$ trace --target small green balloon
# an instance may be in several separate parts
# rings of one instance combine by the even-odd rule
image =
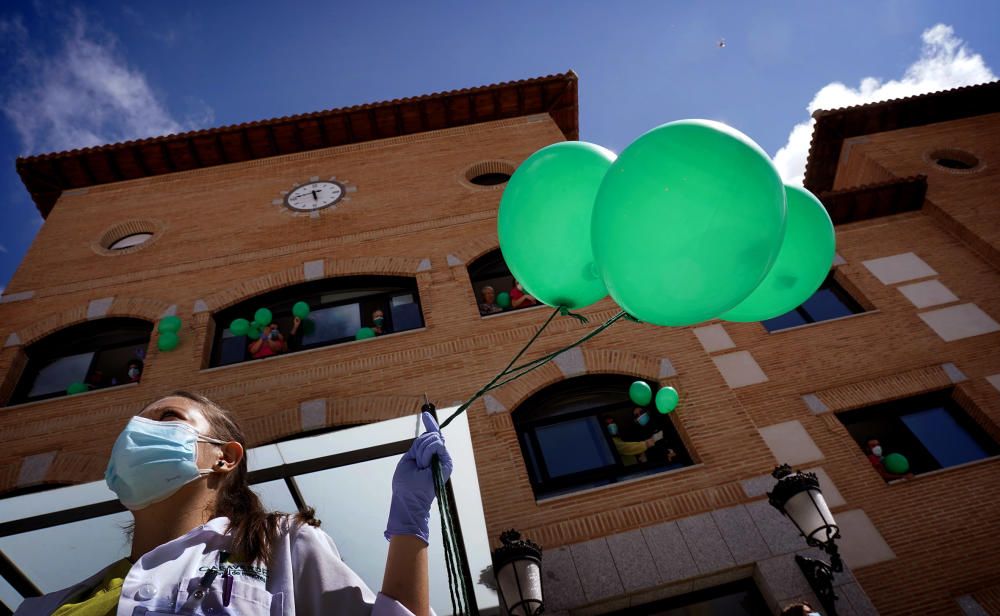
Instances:
[[[80,382],[73,382],[67,387],[66,391],[67,395],[72,395],[76,394],[83,393],[89,390],[88,386],[84,383]]]
[[[500,292],[496,297],[496,302],[498,306],[505,309],[511,307],[511,299],[509,293],[505,292]]]
[[[909,463],[907,458],[901,454],[897,453],[890,453],[883,458],[883,465],[887,471],[894,474],[906,474],[909,470]]]
[[[596,198],[592,221],[592,239],[595,262],[611,296],[626,312],[644,322],[664,326],[684,326],[712,319],[737,305],[753,291],[768,273],[782,243],[785,221],[785,196],[782,181],[766,153],[746,135],[721,123],[704,120],[684,120],[659,126],[640,136],[621,153],[606,174]]]
[[[182,321],[179,317],[172,315],[161,318],[158,327],[158,333],[166,333],[170,332],[175,333],[179,331],[182,325]]]
[[[820,286],[829,273],[835,254],[835,234],[832,222],[824,206],[814,195],[805,189],[793,186],[785,186],[787,209],[785,235],[776,259],[768,274],[753,292],[739,304],[730,310],[720,315],[720,319],[737,322],[753,322],[777,317],[794,309],[810,298]]]
[[[355,340],[360,340],[372,338],[376,336],[376,334],[372,328],[366,327],[361,327],[357,332],[355,336]]]
[[[677,407],[679,400],[679,394],[672,386],[667,386],[662,388],[656,393],[655,404],[658,412],[662,414],[667,414],[671,412]]]
[[[508,182],[500,202],[497,225],[500,247],[507,266],[526,292],[549,306],[581,309],[602,299],[608,294],[605,285],[596,272],[591,241],[591,217],[597,192],[603,178],[615,157],[614,153],[598,145],[577,141],[567,141],[554,144],[538,150],[521,164]]]
[[[250,324],[246,335],[252,340],[256,340],[260,338],[262,327],[255,321]]]
[[[161,351],[171,351],[177,348],[179,344],[179,338],[177,334],[173,332],[166,332],[160,334],[157,341],[158,349]]]
[[[237,318],[231,322],[229,329],[234,336],[246,336],[250,328],[250,323],[247,319],[241,318]]]
[[[638,380],[630,384],[629,392],[629,396],[632,402],[639,406],[646,406],[652,399],[652,392],[649,384],[644,381]]]
[[[269,325],[272,321],[273,317],[272,312],[267,308],[259,308],[255,313],[254,317],[254,321],[262,327]]]
[[[309,315],[310,311],[309,304],[303,301],[299,301],[294,304],[292,308],[292,312],[294,316],[300,319],[304,319]]]

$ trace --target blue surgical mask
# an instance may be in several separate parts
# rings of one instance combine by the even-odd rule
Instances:
[[[607,425],[607,429],[610,435],[615,436],[618,434],[618,427],[616,424],[612,423]]]
[[[198,441],[225,445],[224,441],[200,435],[196,429],[183,422],[162,422],[136,416],[131,419],[114,444],[105,476],[106,483],[128,509],[137,510],[168,498],[186,484],[212,472],[212,469],[202,469],[197,466],[197,445]]]
[[[882,457],[882,451],[883,451],[881,446],[875,446],[871,448],[872,453],[878,457]]]
[[[636,417],[636,422],[641,426],[646,426],[649,422],[649,415],[646,413],[642,413]]]

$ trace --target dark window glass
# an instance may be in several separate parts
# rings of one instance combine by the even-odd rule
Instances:
[[[882,447],[882,456],[897,452],[906,457],[912,474],[920,474],[969,462],[1000,454],[1000,448],[979,425],[966,414],[951,398],[948,391],[909,398],[840,414],[839,418],[866,455],[870,455],[867,445],[869,440],[876,439]]]
[[[475,176],[469,181],[474,184],[484,186],[490,186],[502,184],[508,181],[511,177],[509,174],[496,172],[494,173],[486,173]]]
[[[695,592],[650,603],[634,606],[625,610],[608,613],[625,616],[770,616],[771,612],[753,581],[749,579],[701,590]]]
[[[150,322],[128,318],[108,318],[86,322],[58,331],[26,348],[28,362],[7,404],[16,404],[66,395],[66,390],[70,385],[81,383],[91,390],[125,384],[139,380],[130,378],[128,373],[130,365],[137,365],[141,371],[153,326]]]
[[[531,296],[522,288],[517,288],[516,281],[504,261],[501,251],[497,249],[484,255],[469,265],[468,269],[476,300],[481,316],[539,306],[540,302]],[[507,307],[502,307],[497,303],[500,293],[507,293],[512,303]],[[489,301],[490,290],[492,290],[493,301]]]
[[[254,359],[250,349],[257,340],[247,336],[235,337],[228,329],[233,320],[240,318],[252,320],[257,310],[265,307],[271,310],[278,335],[276,339],[277,352],[269,353],[256,349],[258,357],[310,349],[352,341],[361,328],[376,328],[375,313],[381,313],[383,321],[379,335],[421,328],[424,324],[415,279],[400,277],[375,277],[367,276],[325,279],[284,288],[246,301],[215,314],[216,333],[210,365],[216,366],[232,364]],[[292,308],[300,300],[310,305],[310,315],[295,329]]]
[[[771,332],[806,324],[834,319],[865,311],[834,279],[832,271],[821,286],[812,296],[796,309],[774,318],[762,321],[765,327]]]
[[[693,464],[669,416],[660,415],[653,409],[648,409],[649,421],[644,427],[635,421],[635,405],[629,401],[627,390],[635,378],[617,375],[590,375],[566,380],[537,393],[523,403],[512,415],[536,496],[549,496],[612,483],[629,478],[671,470]],[[618,435],[612,436],[606,428],[609,421],[618,425]]]

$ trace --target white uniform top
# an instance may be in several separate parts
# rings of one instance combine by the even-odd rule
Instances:
[[[402,604],[380,593],[376,596],[358,576],[343,562],[333,541],[326,533],[312,526],[295,524],[287,519],[283,522],[267,568],[230,562],[233,584],[229,606],[223,606],[223,575],[218,574],[207,588],[203,586],[206,570],[220,565],[220,551],[231,552],[232,538],[226,531],[230,519],[219,517],[145,554],[134,564],[124,580],[117,616],[154,616],[160,614],[190,614],[200,616],[303,616],[318,615],[413,616]],[[15,616],[48,616],[64,603],[81,600],[100,583],[105,574],[104,569],[90,578],[68,588],[23,601]]]

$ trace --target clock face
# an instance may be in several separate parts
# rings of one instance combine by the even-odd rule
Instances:
[[[305,184],[291,191],[285,198],[285,205],[293,210],[306,212],[318,210],[332,205],[339,201],[344,195],[344,189],[339,183],[331,181],[319,181]]]

